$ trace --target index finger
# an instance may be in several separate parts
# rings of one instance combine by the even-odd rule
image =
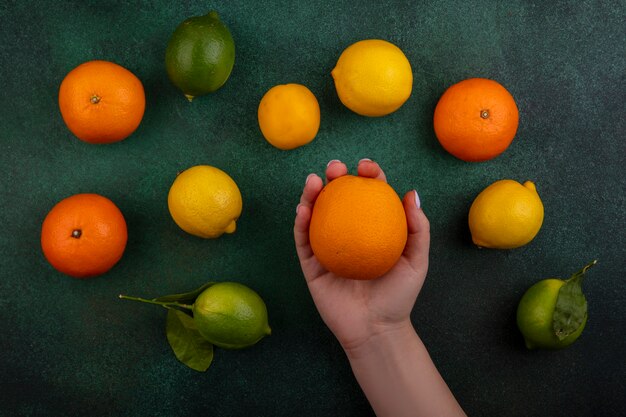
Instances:
[[[384,172],[377,163],[369,159],[365,158],[359,161],[357,169],[359,176],[365,177],[382,180],[386,182],[386,176]]]

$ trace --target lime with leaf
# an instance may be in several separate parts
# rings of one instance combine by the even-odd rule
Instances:
[[[163,306],[168,310],[166,322],[166,333],[167,339],[177,359],[192,369],[199,371],[206,371],[213,360],[213,345],[228,349],[240,349],[254,345],[264,337],[271,334],[266,305],[259,295],[247,286],[232,282],[210,282],[197,289],[186,293],[169,295],[150,299],[122,295],[118,298]]]
[[[570,345],[580,336],[587,322],[587,302],[582,290],[582,282],[588,269],[598,262],[594,260],[568,279],[550,278],[539,281],[529,288],[520,300],[517,311],[517,324],[524,338],[527,348],[561,349]]]

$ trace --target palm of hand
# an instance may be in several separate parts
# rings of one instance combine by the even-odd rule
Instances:
[[[324,321],[335,335],[344,348],[349,349],[364,342],[373,335],[407,323],[416,298],[422,286],[428,268],[429,226],[428,221],[422,211],[418,206],[413,191],[406,194],[403,200],[409,232],[407,244],[401,258],[392,269],[383,276],[374,280],[364,281],[344,279],[325,269],[319,262],[313,253],[308,240],[308,229],[312,209],[315,199],[323,187],[322,180],[315,175],[310,175],[307,180],[298,209],[294,228],[294,235],[300,263],[310,291],[317,308]],[[358,168],[358,175],[386,180],[383,172],[377,164],[371,161],[361,161]],[[328,182],[347,173],[347,169],[344,164],[337,161],[329,164],[326,174]]]

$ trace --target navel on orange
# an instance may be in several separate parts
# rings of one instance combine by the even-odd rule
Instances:
[[[111,200],[97,194],[78,194],[67,198],[56,204],[48,214],[43,223],[41,235],[41,243],[44,255],[53,267],[63,273],[76,278],[84,278],[103,274],[112,268],[122,257],[127,241],[127,228],[125,220],[120,210]]]
[[[434,128],[436,136],[443,147],[450,153],[461,160],[474,162],[485,161],[496,157],[506,150],[512,141],[517,131],[519,115],[517,106],[511,94],[500,84],[492,80],[481,78],[472,78],[460,82],[450,87],[441,97],[435,109],[434,118]]]
[[[407,238],[407,228],[406,217],[401,200],[390,185],[382,180],[346,175],[333,180],[324,187],[317,198],[312,213],[309,232],[311,246],[317,258],[325,268],[339,276],[352,279],[367,280],[379,277],[392,268],[399,259],[404,249]]]
[[[59,105],[62,116],[69,130],[80,139],[86,142],[97,144],[111,143],[123,140],[132,134],[140,124],[145,110],[145,95],[141,81],[131,72],[123,67],[114,63],[106,61],[90,61],[80,65],[69,72],[61,84],[59,92]]]

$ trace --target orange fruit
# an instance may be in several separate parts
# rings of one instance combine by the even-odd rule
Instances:
[[[506,150],[515,136],[518,126],[519,115],[517,106],[512,96],[502,85],[495,81],[482,78],[472,78],[460,82],[448,88],[440,99],[435,109],[434,118],[434,128],[436,136],[443,147],[450,153],[461,160],[474,162],[485,161],[496,157]]]
[[[407,228],[406,217],[401,200],[391,186],[384,181],[368,178],[346,175],[333,180],[324,187],[317,198],[313,208],[309,231],[310,243],[314,253],[324,267],[339,276],[352,279],[367,280],[379,277],[391,269],[399,259],[404,249],[407,238]]]
[[[305,85],[295,84],[286,84],[272,87],[262,98],[258,108],[258,121],[262,134],[269,143],[278,149],[289,150],[308,144],[314,139],[318,132],[320,124],[320,110],[318,102],[313,93]]]
[[[97,144],[111,143],[123,140],[132,134],[140,124],[145,110],[145,95],[141,81],[132,73],[123,67],[114,63],[106,61],[90,61],[80,65],[69,72],[62,82],[59,91],[59,106],[64,121],[71,132],[80,139],[86,142]]]
[[[113,267],[121,258],[127,242],[127,228],[125,220],[120,210],[111,200],[96,194],[76,194],[57,203],[48,214],[43,223],[41,235],[41,243],[44,255],[53,267],[63,273],[76,278],[84,278],[103,274]]]

